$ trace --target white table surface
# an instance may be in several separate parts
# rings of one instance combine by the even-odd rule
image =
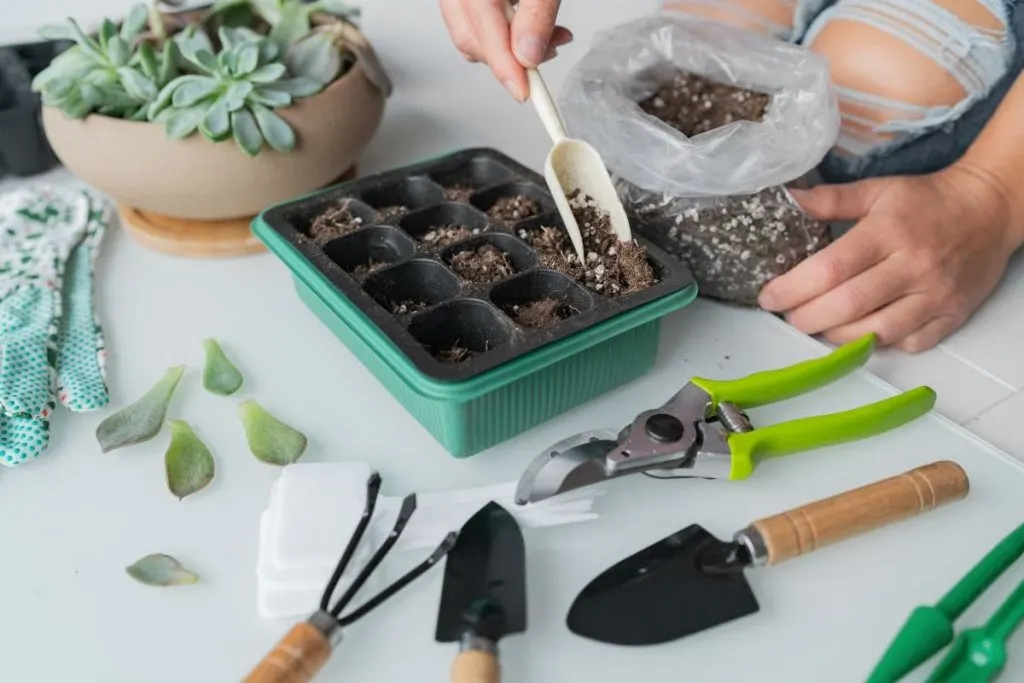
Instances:
[[[281,633],[282,624],[261,622],[255,616],[256,525],[277,470],[257,464],[247,452],[234,411],[235,402],[251,396],[310,435],[309,459],[360,458],[392,472],[402,493],[410,487],[443,488],[515,478],[529,455],[565,434],[591,426],[589,410],[608,416],[645,407],[644,397],[669,394],[685,377],[656,372],[636,385],[548,423],[465,463],[450,460],[343,346],[297,302],[286,270],[270,255],[215,262],[178,259],[143,250],[119,229],[105,242],[97,281],[99,310],[110,348],[109,373],[115,407],[137,398],[172,364],[189,364],[170,413],[189,420],[217,455],[218,477],[206,492],[180,503],[165,490],[162,457],[168,434],[132,449],[101,456],[92,433],[103,415],[73,416],[57,410],[51,448],[32,466],[0,472],[0,595],[0,681],[236,681]],[[363,172],[377,171],[461,147],[492,145],[539,169],[549,142],[530,105],[517,105],[483,67],[466,65],[449,43],[435,3],[379,0],[365,7],[364,28],[392,71],[396,88],[382,127],[360,164]],[[915,356],[881,351],[868,364],[871,370],[900,389],[927,383],[939,392],[938,411],[1019,459],[1024,459],[1024,435],[1014,420],[1024,406],[1024,358],[1011,346],[1023,330],[1024,265],[1017,261],[997,293],[967,327],[933,351]],[[759,359],[800,355],[772,317],[701,302],[669,319],[663,337],[663,352],[671,355],[690,326],[701,326],[699,338],[733,350],[737,365],[695,351],[704,373],[746,371],[760,367]],[[651,3],[564,2],[563,20],[578,37],[544,73],[554,91],[595,30],[649,11]],[[127,4],[110,0],[39,0],[6,9],[0,21],[0,43],[30,39],[32,28],[71,12],[84,19],[121,12]],[[204,576],[201,586],[160,592],[130,582],[122,567],[149,551],[174,553]],[[244,370],[247,382],[238,396],[226,399],[209,396],[197,385],[202,359],[199,341],[215,335]],[[28,182],[68,180],[59,169],[37,179],[0,181],[0,191]],[[359,637],[359,644],[394,645],[380,635]],[[760,349],[738,341],[758,338]]]

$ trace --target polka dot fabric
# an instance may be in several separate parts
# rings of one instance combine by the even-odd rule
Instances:
[[[0,465],[15,466],[38,457],[49,445],[49,422],[59,392],[61,402],[74,412],[99,409],[108,403],[104,366],[105,354],[101,329],[95,318],[93,303],[93,274],[96,252],[110,218],[110,208],[87,191],[55,188],[20,189],[0,196]]]

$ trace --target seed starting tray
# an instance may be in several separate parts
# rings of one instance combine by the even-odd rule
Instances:
[[[543,177],[492,149],[470,149],[438,159],[347,182],[312,195],[273,207],[263,214],[263,222],[289,242],[389,338],[426,376],[443,381],[467,380],[552,343],[695,284],[686,266],[640,235],[635,238],[645,248],[656,277],[655,284],[638,292],[607,297],[558,271],[541,267],[536,250],[519,236],[524,231],[546,226],[564,229]],[[469,282],[452,270],[451,261],[456,254],[490,244],[504,253],[516,272],[488,283]],[[363,225],[320,246],[306,234],[314,218],[328,207],[344,205]],[[544,329],[524,327],[512,317],[512,308],[548,297],[555,299],[569,316]],[[510,224],[489,217],[486,213],[500,198],[527,195],[540,204],[541,213]],[[423,244],[420,239],[433,228],[447,224],[467,226],[474,235],[444,246]],[[467,359],[456,362],[436,358],[431,351],[456,347],[470,352]],[[473,191],[464,202],[446,194],[460,185]],[[379,210],[402,205],[410,211],[403,216],[381,214]],[[387,265],[367,275],[356,270],[370,262]],[[395,304],[414,302],[415,312],[392,312]]]

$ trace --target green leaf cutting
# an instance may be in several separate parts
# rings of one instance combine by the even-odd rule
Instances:
[[[195,433],[190,425],[185,420],[171,420],[170,424],[171,432],[171,441],[165,455],[165,468],[168,487],[172,494],[182,499],[206,487],[213,479],[215,472],[215,462],[209,449]]]
[[[197,583],[199,578],[196,573],[186,568],[174,557],[166,554],[154,553],[141,558],[126,568],[128,575],[137,581],[146,585],[162,587],[188,585]]]
[[[148,441],[158,434],[163,424],[168,406],[186,366],[181,365],[169,368],[150,390],[135,402],[121,409],[104,419],[96,428],[96,437],[103,453]]]
[[[251,453],[259,460],[267,464],[283,466],[295,463],[301,458],[307,446],[307,438],[300,432],[277,419],[254,400],[250,399],[239,404],[238,412]]]
[[[237,368],[228,358],[219,343],[214,338],[208,338],[201,341],[205,356],[202,383],[205,389],[212,393],[225,396],[235,393],[241,386],[243,382],[243,376]]]

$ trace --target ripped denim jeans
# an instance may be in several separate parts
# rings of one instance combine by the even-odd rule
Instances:
[[[836,84],[844,124],[838,142],[817,170],[825,182],[844,182],[869,177],[933,172],[951,165],[966,151],[989,120],[1024,65],[1024,13],[1021,0],[976,0],[973,24],[946,8],[955,4],[933,0],[796,0],[791,41],[813,47],[828,27],[841,23],[844,30],[856,23],[912,49],[906,55],[924,57],[934,71],[941,70],[946,91],[955,90],[957,96],[939,104],[908,102],[913,96],[909,87],[902,93],[878,94],[878,89],[884,90],[885,77],[874,81],[882,86],[872,92],[866,87],[852,87]],[[976,17],[985,16],[984,26]],[[926,92],[930,86],[916,88]]]
[[[869,177],[933,172],[951,165],[966,151],[989,120],[1024,65],[1024,0],[665,0],[674,9],[802,45],[828,59],[840,106],[843,126],[836,144],[817,169],[825,182],[844,182]]]

